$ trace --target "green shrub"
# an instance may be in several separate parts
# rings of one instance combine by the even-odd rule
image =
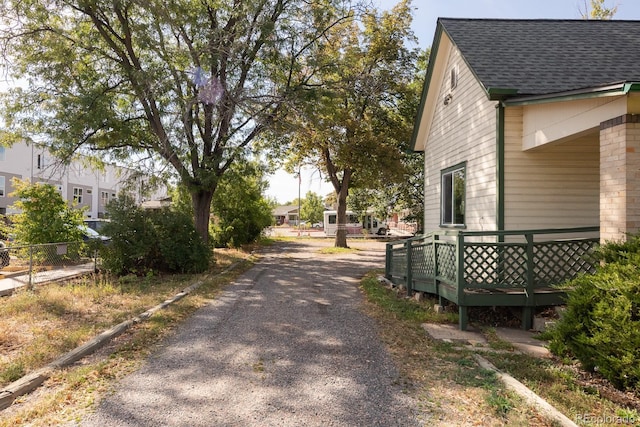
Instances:
[[[196,231],[193,222],[193,217],[188,213],[164,209],[151,217],[155,226],[158,240],[159,255],[163,265],[171,271],[186,273],[197,273],[205,271],[209,267],[210,251]]]
[[[26,180],[21,180],[14,178],[11,183],[15,190],[10,195],[18,199],[13,206],[21,212],[13,216],[15,239],[19,244],[37,244],[61,242],[75,242],[82,240],[82,233],[78,227],[82,224],[83,211],[69,206],[60,193],[53,185],[41,183],[33,184]]]
[[[205,271],[209,266],[210,252],[205,244],[196,233],[192,218],[188,214],[167,209],[157,212],[141,210],[133,200],[125,196],[117,199],[109,204],[110,222],[103,227],[103,233],[111,237],[111,243],[102,251],[103,261],[102,265],[106,270],[119,275],[131,273],[142,275],[154,270],[160,271],[186,273],[195,273]]]
[[[603,262],[595,274],[582,276],[568,283],[569,287],[573,288],[568,294],[566,310],[562,318],[551,332],[550,350],[558,355],[573,356],[579,360],[586,370],[597,371],[619,388],[640,390],[640,309],[640,248],[638,237],[631,237],[627,243],[612,243],[602,246],[596,254]]]

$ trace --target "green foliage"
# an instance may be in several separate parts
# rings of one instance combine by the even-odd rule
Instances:
[[[608,20],[612,19],[617,12],[618,5],[610,7],[606,7],[605,0],[590,0],[590,11],[586,0],[584,0],[584,11],[581,10],[580,12],[583,19],[595,19]]]
[[[187,213],[170,209],[164,209],[158,212],[141,210],[130,197],[122,195],[109,204],[110,222],[104,226],[104,233],[111,237],[111,243],[103,250],[103,267],[112,273],[121,275],[129,273],[146,274],[154,270],[185,273],[195,273],[205,271],[209,265],[210,251],[196,232],[191,215]]]
[[[640,315],[640,242],[638,236],[631,236],[626,243],[609,243],[600,248],[596,255],[606,261],[593,276],[582,276],[568,283],[567,287],[574,288],[568,292],[567,308],[562,318],[551,332],[552,339],[549,347],[555,354],[576,357],[587,370],[597,371],[619,388],[640,391]]]
[[[211,233],[216,247],[237,247],[255,241],[272,222],[272,206],[262,195],[267,185],[263,178],[263,172],[259,165],[252,163],[237,163],[227,172],[220,182],[212,203],[212,211],[216,218]]]
[[[346,199],[351,188],[379,189],[391,182],[403,180],[402,151],[411,137],[414,115],[410,118],[403,113],[404,99],[415,96],[409,85],[415,73],[417,51],[407,47],[414,38],[411,28],[412,15],[411,0],[402,0],[390,11],[380,12],[372,8],[366,9],[358,19],[344,21],[332,29],[315,48],[313,61],[320,69],[308,78],[312,84],[306,92],[307,98],[289,111],[286,117],[291,145],[289,155],[291,164],[315,164],[332,183],[337,197],[338,223],[345,224]],[[336,246],[346,246],[346,230],[340,229],[336,234]]]
[[[313,49],[334,24],[352,16],[351,5],[341,0],[287,1],[244,0],[240,2],[176,0],[118,1],[78,1],[27,0],[0,3],[0,46],[5,54],[8,74],[27,83],[10,89],[3,98],[1,140],[10,143],[22,139],[45,140],[58,158],[69,158],[80,143],[99,149],[122,162],[134,162],[138,168],[140,156],[150,155],[169,165],[193,198],[195,225],[203,240],[207,241],[211,199],[219,179],[236,159],[241,158],[254,139],[277,122],[286,105],[304,94],[309,79],[316,71]]]
[[[13,206],[22,212],[12,217],[16,236],[16,242],[24,244],[40,244],[44,243],[80,241],[83,235],[78,227],[82,224],[83,214],[81,210],[70,207],[53,185],[39,183],[34,184],[14,178],[11,183],[16,190],[10,195],[19,198]]]
[[[150,213],[156,232],[160,263],[170,271],[185,273],[193,273],[205,271],[209,267],[210,252],[194,228],[192,216],[187,213],[174,210],[164,209],[160,211]]]
[[[301,220],[307,221],[311,223],[315,223],[323,221],[324,215],[324,203],[322,198],[313,192],[309,191],[306,195],[304,200],[301,203],[301,210],[300,214]]]

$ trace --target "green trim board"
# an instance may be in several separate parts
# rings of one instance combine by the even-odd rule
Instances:
[[[505,106],[501,103],[496,104],[496,229],[502,232],[505,228],[505,143]]]

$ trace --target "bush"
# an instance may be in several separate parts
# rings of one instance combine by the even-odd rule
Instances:
[[[637,356],[640,351],[640,250],[638,236],[629,238],[628,243],[613,243],[602,246],[596,254],[603,262],[595,274],[582,276],[568,283],[568,287],[573,288],[568,293],[567,308],[562,318],[550,333],[551,337],[550,350],[556,354],[576,357],[586,370],[597,371],[619,388],[640,390],[640,360]]]
[[[253,242],[259,238],[265,228],[272,224],[272,209],[268,201],[262,195],[267,183],[263,179],[261,169],[255,164],[236,163],[221,179],[212,202],[212,212],[216,218],[215,222],[211,224],[211,233],[215,247],[239,247],[245,244]]]
[[[186,214],[163,208],[162,212],[145,211],[138,207],[131,198],[123,196],[110,203],[109,208],[111,221],[103,227],[103,233],[111,237],[111,242],[103,252],[103,266],[106,270],[119,275],[130,273],[144,274],[152,270],[185,273],[198,273],[206,270],[209,265],[210,253],[207,247],[197,234],[192,219]]]
[[[196,273],[205,271],[209,267],[210,252],[196,231],[193,222],[193,217],[187,213],[165,209],[151,216],[157,233],[159,254],[163,264],[171,271],[186,273]]]
[[[24,181],[14,178],[11,183],[16,190],[10,195],[19,199],[13,205],[22,212],[13,216],[14,228],[16,242],[23,244],[37,244],[61,242],[73,242],[82,240],[82,233],[78,227],[82,224],[83,211],[70,207],[55,187],[49,184],[37,183],[33,184],[28,181]]]

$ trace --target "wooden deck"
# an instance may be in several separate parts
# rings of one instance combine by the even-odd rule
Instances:
[[[531,328],[534,307],[559,305],[564,302],[565,292],[555,286],[581,275],[595,272],[595,260],[589,255],[599,241],[599,227],[585,227],[568,229],[489,232],[445,231],[388,243],[386,249],[385,277],[395,283],[406,286],[409,293],[419,291],[432,294],[458,305],[460,330],[466,329],[468,320],[467,308],[477,306],[512,306],[523,307],[522,328]]]

